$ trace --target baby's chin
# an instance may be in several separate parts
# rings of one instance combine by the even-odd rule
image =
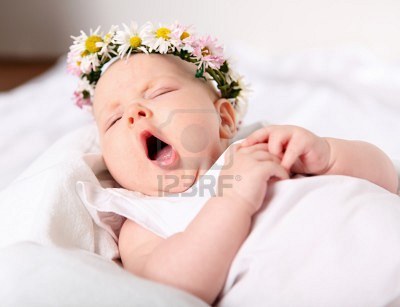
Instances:
[[[199,175],[199,171],[195,170],[189,172],[185,172],[181,174],[170,174],[158,175],[157,179],[148,184],[144,184],[144,182],[136,182],[136,184],[132,182],[124,183],[115,179],[120,187],[128,190],[138,192],[145,195],[150,196],[160,197],[184,192],[194,185],[198,179]]]
[[[166,196],[174,194],[182,193],[186,191],[190,188],[197,182],[199,175],[199,171],[196,171],[191,174],[178,175],[174,175],[170,174],[162,177],[158,177],[158,185],[155,189],[147,191],[146,195],[153,196]]]

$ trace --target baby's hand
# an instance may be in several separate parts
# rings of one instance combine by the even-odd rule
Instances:
[[[301,127],[285,125],[272,125],[260,129],[254,132],[241,143],[241,147],[246,147],[261,143],[267,144],[269,152],[277,156],[281,159],[281,164],[287,171],[302,174],[312,174],[316,175],[326,173],[331,164],[331,149],[327,140],[317,136],[311,132]]]
[[[229,199],[232,204],[242,206],[251,216],[259,210],[263,202],[266,193],[268,181],[272,179],[285,179],[289,178],[287,171],[280,165],[280,159],[268,152],[268,144],[257,144],[244,147],[237,144],[232,146],[227,154],[224,167],[222,169],[219,177],[220,179],[218,192],[221,196]],[[226,186],[222,184],[225,177],[232,185]]]

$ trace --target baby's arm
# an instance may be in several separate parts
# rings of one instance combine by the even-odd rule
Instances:
[[[191,293],[211,304],[222,289],[232,261],[241,245],[249,233],[252,215],[260,208],[265,195],[268,181],[271,177],[288,178],[288,174],[280,164],[280,160],[267,152],[265,144],[260,144],[246,148],[234,147],[233,164],[226,164],[220,175],[231,179],[232,186],[219,191],[219,196],[210,199],[184,232],[178,233],[166,239],[161,238],[131,221],[127,220],[122,227],[119,239],[119,247],[123,266],[131,272],[143,277],[179,288]],[[237,175],[241,175],[241,180],[237,181],[232,178]]]
[[[328,142],[331,149],[331,160],[325,174],[342,174],[366,179],[394,193],[397,193],[398,185],[398,178],[397,173],[392,162],[384,152],[377,147],[369,143],[360,141],[350,141],[332,138],[326,138],[327,143]]]
[[[184,232],[178,233],[166,239],[161,238],[128,219],[124,224],[119,237],[119,248],[124,268],[137,275],[155,281],[176,287],[193,294],[210,304],[215,300],[223,285],[230,265],[240,246],[247,236],[250,228],[251,216],[239,203],[232,203],[229,199],[219,198],[211,198],[193,221]]]
[[[398,183],[398,178],[393,164],[384,152],[375,146],[366,142],[356,141],[350,141],[339,139],[318,137],[306,129],[294,126],[268,126],[258,130],[248,137],[241,145],[245,147],[260,143],[267,143],[269,151],[282,159],[282,164],[286,169],[295,173],[316,175],[329,174],[338,174],[351,176],[366,179],[394,193],[397,193]]]

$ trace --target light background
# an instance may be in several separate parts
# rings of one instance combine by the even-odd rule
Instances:
[[[72,0],[0,0],[0,57],[13,57],[38,58],[53,57],[66,53],[71,42],[69,36],[78,34],[81,29],[86,31],[99,25],[106,31],[111,24],[127,23],[132,19],[142,23],[148,20],[155,21],[172,22],[176,20],[186,24],[194,24],[200,33],[210,33],[226,44],[245,44],[256,48],[266,55],[281,55],[316,48],[328,48],[353,45],[366,47],[380,57],[391,60],[400,60],[400,0],[267,0],[263,1],[249,0],[203,0],[199,1],[185,0],[170,1],[154,0],[88,0],[84,1]]]

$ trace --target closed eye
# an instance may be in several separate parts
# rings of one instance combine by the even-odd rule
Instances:
[[[155,98],[172,92],[176,90],[175,89],[167,88],[163,88],[159,90],[157,90],[157,91],[153,93],[152,97]]]
[[[112,120],[110,124],[108,125],[107,126],[107,130],[110,128],[118,121],[123,117],[120,116]]]

